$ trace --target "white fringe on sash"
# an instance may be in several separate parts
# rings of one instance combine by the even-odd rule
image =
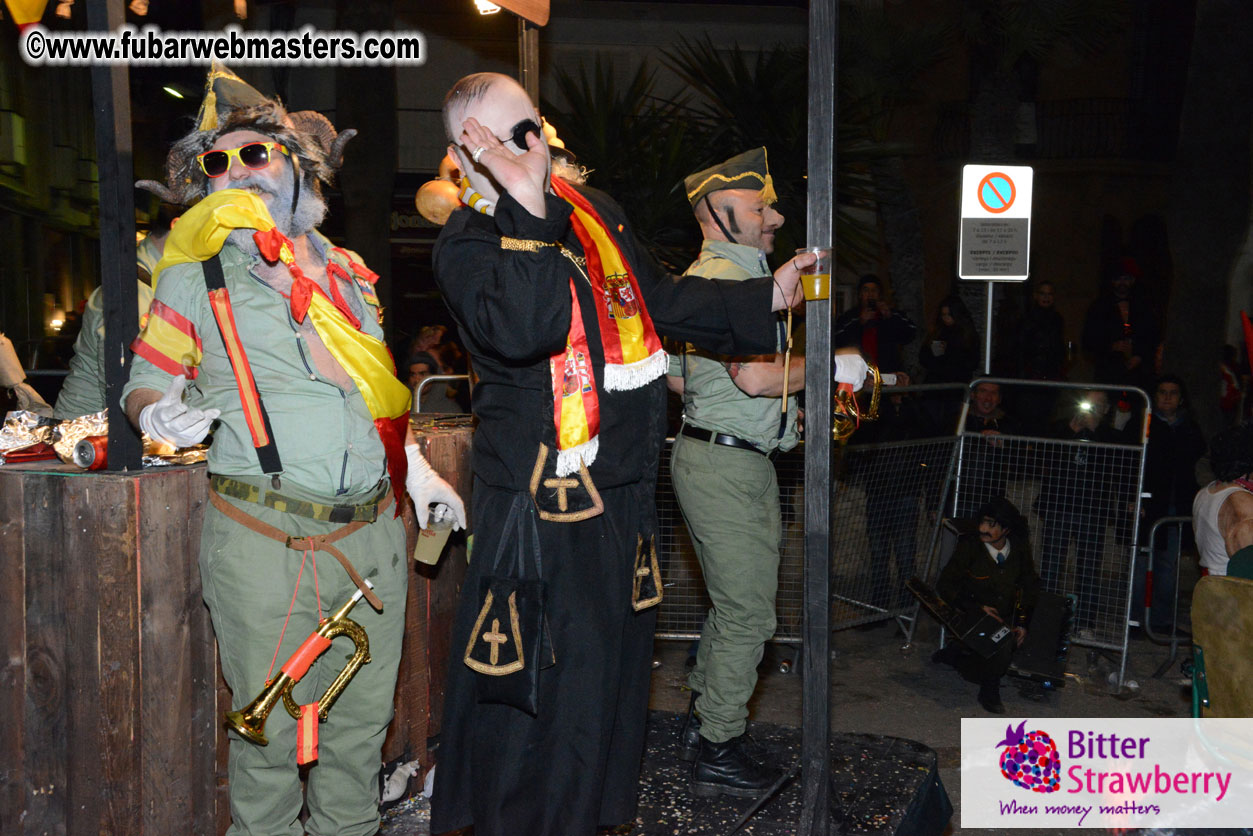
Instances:
[[[594,436],[587,442],[578,445],[568,450],[559,450],[556,465],[556,473],[557,477],[567,476],[578,471],[582,465],[591,466],[595,459],[599,448],[599,436]]]
[[[664,350],[660,349],[647,358],[627,365],[605,363],[604,372],[604,388],[608,391],[626,391],[641,388],[656,379],[666,374],[668,370],[668,357]]]

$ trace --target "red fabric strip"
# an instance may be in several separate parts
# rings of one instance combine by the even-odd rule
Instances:
[[[161,370],[173,376],[184,375],[190,380],[194,380],[198,375],[198,368],[184,365],[174,360],[167,355],[159,351],[141,339],[142,333],[132,343],[130,347],[133,352],[147,360]]]
[[[396,500],[394,517],[399,517],[402,509],[407,473],[407,458],[404,452],[404,448],[409,419],[409,413],[393,418],[376,418],[374,423],[384,447],[388,473],[391,480],[394,495]]]
[[[317,701],[301,706],[301,715],[297,725],[297,765],[305,765],[314,761],[318,760],[318,732],[319,720],[318,715],[319,705]]]

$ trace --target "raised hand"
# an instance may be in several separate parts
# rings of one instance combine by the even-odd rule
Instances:
[[[458,139],[459,147],[455,149],[464,171],[468,172],[476,168],[488,172],[498,185],[533,215],[541,218],[545,216],[544,196],[549,172],[549,159],[544,142],[533,133],[526,133],[528,150],[519,156],[508,148],[490,131],[471,116],[462,123],[463,131]]]

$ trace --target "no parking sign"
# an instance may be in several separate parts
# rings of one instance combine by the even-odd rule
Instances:
[[[1032,180],[1033,169],[1028,166],[967,165],[963,167],[958,276],[962,279],[985,281],[1025,281],[1028,277]]]

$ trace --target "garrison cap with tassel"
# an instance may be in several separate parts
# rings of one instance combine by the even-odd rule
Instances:
[[[716,191],[727,189],[744,189],[760,191],[763,200],[768,204],[772,204],[778,199],[769,173],[766,148],[759,147],[737,155],[719,164],[688,176],[684,181],[686,196],[693,208],[702,199]]]

